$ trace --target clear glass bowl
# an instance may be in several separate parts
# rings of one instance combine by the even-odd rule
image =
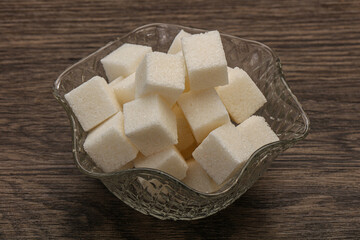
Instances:
[[[83,144],[87,134],[82,128],[65,100],[64,95],[85,81],[96,75],[106,76],[99,60],[124,43],[131,43],[147,45],[152,47],[154,51],[168,52],[167,51],[177,33],[182,29],[192,34],[206,31],[181,26],[166,24],[150,24],[141,27],[120,38],[108,44],[64,71],[54,83],[53,94],[64,108],[69,118],[73,132],[72,138],[73,142],[73,152],[76,164],[81,171],[87,175],[101,180],[112,193],[125,203],[140,212],[151,215],[160,219],[187,220],[204,218],[225,208],[247,191],[269,166],[272,161],[278,154],[287,149],[306,136],[309,130],[309,120],[297,99],[292,93],[284,78],[279,59],[270,48],[261,43],[223,34],[221,35],[229,67],[237,66],[245,70],[251,77],[266,97],[268,101],[256,114],[264,117],[279,137],[280,141],[269,144],[257,150],[251,157],[243,168],[237,172],[216,192],[208,194],[201,193],[187,186],[180,181],[165,173],[154,169],[132,169],[111,173],[105,173],[97,167],[83,149]]]

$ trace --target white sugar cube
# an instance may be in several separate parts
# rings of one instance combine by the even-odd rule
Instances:
[[[129,102],[135,99],[135,73],[134,73],[122,80],[117,82],[114,84],[111,83],[113,89],[119,103],[122,104]]]
[[[150,156],[134,160],[134,164],[136,168],[152,168],[160,170],[165,172],[181,180],[186,176],[186,172],[188,167],[187,164],[177,149],[173,146],[154,154]]]
[[[248,139],[248,140],[252,145],[252,152],[254,152],[261,147],[272,142],[280,141],[277,135],[275,134],[266,121],[263,117],[254,115],[249,118],[236,127],[242,136]]]
[[[225,107],[214,89],[208,89],[201,91],[192,91],[182,94],[179,99],[178,103],[184,114],[191,128],[195,138],[199,144],[211,131],[220,126],[231,121]]]
[[[185,184],[194,189],[198,191],[206,193],[210,193],[216,191],[219,187],[216,183],[206,172],[201,166],[200,164],[193,159],[191,159],[187,161],[188,167],[188,169],[186,173],[186,177],[182,180]]]
[[[249,158],[253,152],[251,151],[252,147],[250,143],[246,138],[242,136],[233,124],[229,123],[216,129],[209,134],[193,153],[194,158],[217,184],[221,184],[230,176],[232,172],[244,165],[244,164]]]
[[[88,134],[84,143],[84,149],[96,164],[105,172],[110,172],[115,171],[123,167],[136,157],[138,152],[136,148],[129,140],[125,135],[124,130],[124,121],[122,112],[120,111],[115,115],[108,120],[97,127]]]
[[[114,93],[111,88],[107,83],[106,80],[98,76],[96,76],[85,82],[65,95],[65,97],[75,115],[79,121],[83,129],[87,131],[93,128],[119,111],[121,108],[117,101]]]
[[[167,103],[158,95],[150,95],[145,97],[136,99],[130,102],[124,104],[123,109],[124,109],[125,125],[125,133],[136,146],[145,157],[178,143],[177,138],[177,134],[176,117]]]
[[[184,56],[189,77],[190,85],[190,90],[200,90],[228,84],[227,63],[220,35],[218,31],[212,31],[205,33],[197,34],[182,38],[182,49]]]
[[[249,76],[245,71],[237,67],[233,69],[228,67],[229,84],[224,86],[220,86],[216,88],[216,90],[228,111],[231,117],[237,124],[242,122],[256,112],[259,108],[265,104],[267,100],[259,89]]]
[[[147,53],[144,59],[141,63],[136,71],[136,77],[135,85],[136,83],[135,94],[136,98],[147,95],[152,94],[159,94],[172,106],[176,101],[185,88],[185,68],[184,61],[182,57],[178,55],[174,55],[157,52]]]
[[[183,30],[181,30],[176,36],[173,41],[168,51],[168,54],[175,54],[179,52],[181,52],[182,48],[181,47],[181,40],[183,37],[187,37],[192,35],[188,33]]]
[[[114,79],[114,80],[109,83],[109,86],[112,87],[123,80],[125,78],[121,76],[118,77]]]
[[[190,87],[189,78],[186,66],[185,64],[184,68],[185,66],[185,88],[184,92],[186,92],[190,91]],[[175,55],[178,55],[182,57],[183,57],[183,55],[182,51],[179,52]]]
[[[176,146],[177,148],[180,152],[186,149],[192,145],[195,141],[195,139],[193,135],[190,127],[182,111],[178,106],[179,105],[175,104],[172,109],[176,116],[177,128],[178,139],[178,143]]]
[[[126,43],[121,46],[102,59],[101,58],[101,63],[102,63],[109,81],[110,82],[119,76],[126,77],[135,72],[138,66],[143,59],[146,53],[152,52],[152,48],[147,46],[132,44]]]

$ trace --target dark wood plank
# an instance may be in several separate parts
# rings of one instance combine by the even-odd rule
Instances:
[[[145,1],[52,1],[0,1],[0,192],[0,239],[55,239],[59,238],[106,239],[114,238],[137,239],[153,238],[200,239],[291,239],[295,238],[316,239],[357,239],[360,235],[360,21],[360,2],[355,0],[303,1],[215,1],[167,1],[163,0]],[[312,130],[307,139],[284,153],[273,164],[266,174],[246,194],[227,209],[206,219],[188,222],[161,221],[134,211],[111,195],[100,182],[82,175],[74,166],[71,151],[70,127],[65,113],[52,97],[51,92],[52,83],[64,69],[116,37],[126,33],[137,27],[152,22],[173,23],[207,29],[217,29],[222,32],[263,42],[273,48],[282,60],[286,76],[293,91],[302,103],[311,120]]]

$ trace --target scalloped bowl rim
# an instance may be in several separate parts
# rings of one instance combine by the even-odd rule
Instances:
[[[76,133],[75,129],[76,125],[76,120],[71,110],[67,111],[68,106],[65,101],[58,92],[62,77],[68,72],[97,53],[108,47],[117,41],[127,38],[130,35],[138,31],[149,27],[170,26],[181,28],[185,30],[188,29],[199,31],[210,31],[207,30],[172,24],[158,23],[152,23],[150,24],[144,25],[137,28],[123,36],[109,42],[105,45],[89,55],[83,58],[63,71],[56,80],[53,87],[53,94],[56,99],[65,109],[71,124],[72,134],[73,149],[72,149],[76,164],[80,171],[91,177],[99,179],[109,178],[126,174],[130,172],[137,173],[155,173],[171,179],[184,187],[202,197],[217,197],[225,194],[236,184],[243,174],[247,167],[256,156],[267,149],[275,145],[279,145],[283,143],[296,142],[305,138],[310,130],[310,121],[301,104],[291,90],[285,79],[281,66],[281,62],[272,49],[263,43],[238,37],[232,35],[220,33],[220,35],[240,40],[246,42],[256,44],[266,49],[278,63],[277,66],[281,80],[295,102],[301,113],[305,127],[300,135],[289,140],[280,140],[263,146],[255,151],[248,160],[237,175],[235,180],[227,188],[211,193],[200,192],[190,187],[174,177],[160,170],[148,168],[135,168],[107,173],[97,173],[86,170],[80,163],[78,153],[76,150],[77,148]]]

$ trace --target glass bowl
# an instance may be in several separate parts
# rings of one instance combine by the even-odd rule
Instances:
[[[256,114],[264,117],[271,127],[279,137],[280,141],[269,144],[257,150],[250,158],[244,167],[231,176],[217,192],[207,194],[199,192],[189,187],[173,177],[161,171],[153,169],[131,169],[110,173],[105,173],[97,167],[83,149],[83,144],[87,134],[82,128],[65,100],[64,95],[95,75],[106,76],[99,60],[124,43],[142,44],[152,47],[154,51],[166,52],[177,34],[182,29],[193,34],[206,31],[203,30],[168,24],[159,24],[155,23],[140,27],[126,35],[111,42],[77,63],[65,70],[54,83],[53,94],[64,108],[69,118],[72,129],[73,153],[77,167],[88,176],[100,179],[112,193],[126,204],[144,214],[148,214],[160,219],[187,220],[204,218],[226,208],[248,190],[279,154],[306,136],[309,130],[309,120],[297,99],[292,93],[284,78],[279,59],[270,48],[261,43],[223,34],[221,36],[228,64],[231,67],[239,66],[247,72],[263,93],[268,101]]]

